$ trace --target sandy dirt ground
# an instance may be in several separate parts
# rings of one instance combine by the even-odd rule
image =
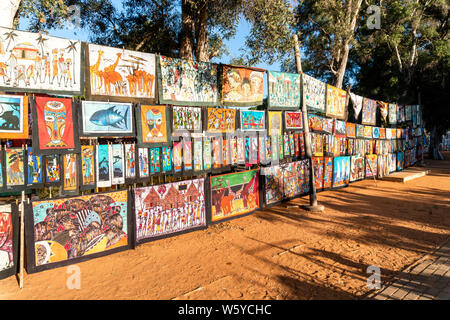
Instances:
[[[216,225],[207,229],[144,244],[134,249],[76,264],[81,272],[81,289],[68,289],[67,281],[72,271],[66,267],[25,275],[24,287],[21,291],[14,276],[0,281],[0,299],[219,299],[223,300],[236,299],[242,300],[251,299],[361,299],[370,292],[367,286],[367,267],[373,265],[381,267],[381,280],[384,285],[394,275],[412,264],[424,255],[434,250],[450,236],[450,153],[446,153],[446,161],[436,161],[426,160],[426,169],[432,170],[429,175],[404,183],[368,180],[357,182],[343,189],[318,193],[319,203],[325,205],[325,211],[321,213],[312,213],[282,205],[261,211],[249,216]],[[292,200],[289,204],[308,204],[308,197]]]

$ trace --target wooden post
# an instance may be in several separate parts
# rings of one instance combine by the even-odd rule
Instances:
[[[20,208],[20,251],[19,282],[19,288],[21,289],[23,288],[24,268],[24,260],[25,256],[24,251],[24,240],[25,242],[24,233],[24,217],[25,209],[24,211],[25,201],[25,192],[24,189],[22,192],[22,196]]]
[[[305,149],[305,153],[307,158],[310,162],[310,176],[309,174],[310,182],[310,206],[302,206],[305,210],[312,211],[323,211],[324,209],[323,205],[318,205],[317,200],[316,188],[314,178],[314,170],[312,158],[312,152],[310,136],[307,108],[304,97],[302,97],[302,105],[301,105],[303,121]],[[302,74],[300,51],[299,47],[298,38],[296,34],[294,34],[294,40],[296,63],[297,73]],[[302,78],[302,88],[303,86],[303,76]]]

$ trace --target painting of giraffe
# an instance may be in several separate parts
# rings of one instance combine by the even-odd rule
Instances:
[[[118,97],[132,98],[155,99],[155,82],[156,78],[155,73],[155,55],[122,49],[90,44],[88,45],[89,59],[90,83],[90,90],[91,96]]]

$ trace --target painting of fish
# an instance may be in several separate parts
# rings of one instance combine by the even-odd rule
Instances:
[[[82,101],[81,132],[82,136],[96,137],[105,136],[134,136],[133,117],[132,103],[120,103],[89,101]]]

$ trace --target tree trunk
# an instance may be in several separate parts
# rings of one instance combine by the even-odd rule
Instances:
[[[193,60],[194,38],[194,13],[191,0],[182,0],[182,28],[180,36],[180,52],[179,54],[180,58],[188,60]]]
[[[209,37],[207,29],[208,17],[208,6],[206,2],[198,13],[195,27],[196,39],[195,54],[198,61],[208,62],[210,60],[209,51]]]
[[[13,28],[14,26],[14,19],[21,2],[21,0],[1,0],[0,3],[0,10],[2,17],[0,20],[0,27]]]
[[[336,75],[335,87],[342,89],[343,83],[344,78],[347,66],[348,58],[350,47],[348,43],[348,41],[345,42],[343,56],[340,62]]]

